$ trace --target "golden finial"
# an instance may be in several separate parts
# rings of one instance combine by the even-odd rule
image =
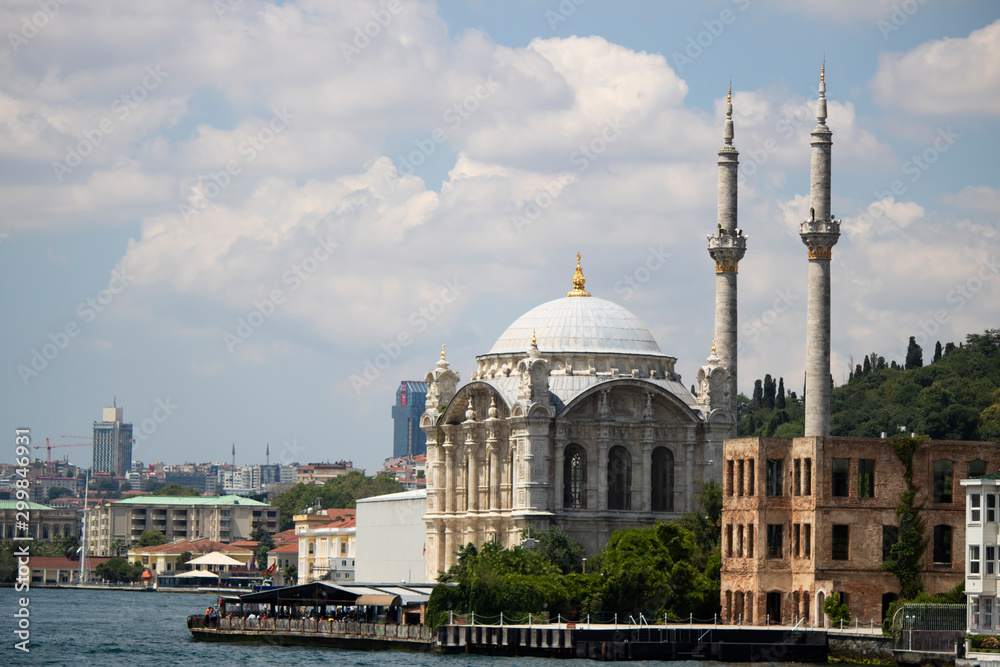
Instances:
[[[731,84],[730,82],[729,89],[727,95],[727,104],[730,104],[731,106]]]
[[[716,354],[716,341],[713,337],[712,353],[715,354]]]
[[[578,251],[577,256],[577,264],[573,280],[573,286],[575,288],[566,295],[569,297],[579,296],[588,297],[592,295],[584,289],[585,285],[585,278],[583,274],[580,261],[581,261],[581,255]]]
[[[824,61],[821,65],[821,83],[825,83],[825,59]]]
[[[441,352],[441,358],[444,359],[445,359],[445,345],[443,342]]]
[[[537,346],[536,333],[537,332],[533,329],[531,342],[532,346]]]

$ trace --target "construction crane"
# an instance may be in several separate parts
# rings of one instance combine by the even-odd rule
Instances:
[[[94,442],[76,443],[71,443],[51,445],[48,437],[45,437],[46,443],[44,447],[47,451],[47,463],[46,468],[50,475],[52,472],[51,450],[54,448],[88,446],[93,446]],[[34,449],[42,449],[44,446],[39,445],[37,446],[33,446]]]

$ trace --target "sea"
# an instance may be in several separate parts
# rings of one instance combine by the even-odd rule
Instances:
[[[192,639],[186,627],[186,617],[216,603],[217,596],[206,594],[145,593],[120,590],[34,589],[20,594],[12,588],[0,588],[0,636],[3,642],[0,665],[113,666],[154,665],[158,667],[177,665],[256,667],[274,665],[288,666],[455,667],[552,667],[557,661],[548,658],[500,657],[390,651],[367,652],[315,647],[280,647],[256,644],[197,642]],[[18,612],[21,597],[27,597],[29,614],[29,653],[17,649]],[[718,663],[685,661],[673,663],[682,667],[712,667]],[[566,664],[576,667],[587,667],[607,664],[584,660],[574,660]],[[659,661],[628,662],[637,667],[669,664]]]

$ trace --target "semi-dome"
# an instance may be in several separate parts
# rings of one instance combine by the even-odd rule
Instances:
[[[625,308],[612,302],[591,296],[584,289],[584,279],[580,268],[578,255],[577,273],[574,279],[574,289],[566,297],[547,302],[530,310],[509,326],[492,347],[489,354],[525,353],[534,339],[541,353],[591,353],[634,354],[664,356],[645,323]]]

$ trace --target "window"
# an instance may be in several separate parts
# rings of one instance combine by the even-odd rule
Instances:
[[[782,496],[782,482],[781,478],[782,472],[782,460],[768,459],[766,472],[767,476],[766,481],[766,494],[769,496]]]
[[[800,524],[793,524],[793,549],[792,553],[793,557],[801,557],[800,542]]]
[[[767,558],[783,558],[782,543],[782,532],[783,526],[780,524],[769,524],[767,527]]]
[[[939,460],[934,462],[934,503],[952,503],[952,463],[948,460]]]
[[[793,485],[793,492],[795,496],[801,495],[801,459],[795,459],[793,465],[793,476],[794,480]]]
[[[995,574],[995,562],[996,548],[992,546],[987,546],[985,549],[985,572],[987,575],[991,575]]]
[[[972,628],[978,628],[980,619],[980,602],[979,597],[972,597]]]
[[[747,468],[746,470],[748,495],[753,496],[755,492],[754,460],[750,458],[747,462]]]
[[[751,524],[747,526],[747,558],[754,558],[754,526]]]
[[[734,470],[735,464],[734,460],[726,460],[726,484],[729,496],[735,496],[734,479]]]
[[[994,597],[982,597],[981,600],[982,622],[982,629],[987,630],[992,629],[992,614]]]
[[[967,478],[980,478],[986,474],[986,462],[981,460],[974,460],[967,463]]]
[[[346,555],[347,551],[347,543],[342,541],[340,545],[340,551],[341,555]]]
[[[803,541],[804,545],[804,557],[809,558],[811,557],[811,524],[803,524],[804,534]]]
[[[884,561],[889,558],[891,549],[898,541],[898,527],[893,525],[885,525],[882,529],[882,560]]]
[[[996,522],[996,494],[986,494],[986,522]]]
[[[969,499],[970,500],[969,505],[970,514],[969,521],[977,523],[981,521],[981,517],[980,494],[970,494]]]
[[[651,506],[653,511],[674,511],[674,457],[672,452],[665,447],[657,447],[652,454]],[[742,473],[742,465],[739,468]]]
[[[805,458],[803,461],[803,495],[807,496],[811,496],[811,458]]]
[[[615,446],[609,451],[608,470],[608,509],[615,510],[626,510],[631,509],[631,457],[628,451],[622,446]]]
[[[849,459],[835,458],[832,463],[832,496],[837,497],[848,497]]]
[[[969,545],[969,573],[978,575],[980,572],[980,547],[977,545]]]
[[[726,558],[733,558],[733,524],[726,524]]]
[[[849,525],[833,525],[832,530],[832,560],[849,560]]]
[[[586,508],[586,454],[582,447],[576,444],[571,444],[564,450],[563,474],[564,508],[582,509]]]
[[[736,550],[737,556],[742,558],[745,554],[744,547],[744,527],[741,523],[737,528],[737,543]]]
[[[945,525],[939,525],[934,527],[934,535],[933,540],[934,544],[933,553],[933,561],[935,565],[950,565],[952,561],[952,530],[951,526]]]
[[[858,494],[859,498],[870,498],[874,497],[874,467],[875,461],[872,459],[859,459],[858,464]]]
[[[744,488],[744,461],[739,459],[736,463],[736,479],[735,483],[736,485],[735,494],[742,497]]]

